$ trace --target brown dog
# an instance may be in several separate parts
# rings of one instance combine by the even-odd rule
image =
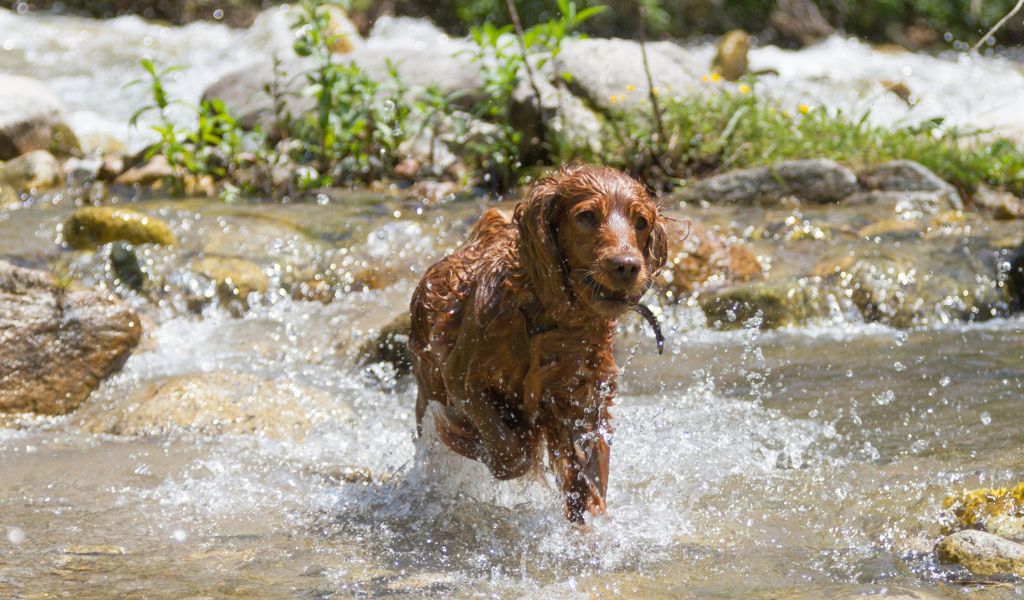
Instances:
[[[584,509],[596,515],[605,512],[611,428],[609,409],[616,391],[617,368],[611,352],[616,320],[637,304],[666,260],[666,238],[660,211],[641,184],[624,174],[610,168],[570,165],[537,182],[510,219],[496,208],[486,211],[474,227],[469,240],[454,253],[429,268],[412,297],[410,350],[419,391],[416,411],[418,430],[430,401],[444,405],[435,413],[438,437],[456,453],[483,462],[497,479],[518,478],[542,462],[544,446],[566,496],[566,518],[582,524]]]

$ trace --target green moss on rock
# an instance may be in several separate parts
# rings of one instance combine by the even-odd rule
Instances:
[[[77,249],[87,249],[115,241],[123,241],[135,244],[155,244],[173,246],[177,244],[177,240],[166,223],[160,219],[127,208],[95,207],[86,207],[75,212],[63,225],[63,236],[68,245]]]

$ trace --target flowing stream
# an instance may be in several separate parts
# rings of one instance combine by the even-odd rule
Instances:
[[[714,331],[693,304],[660,306],[668,341],[663,357],[636,316],[625,317],[615,351],[622,371],[607,514],[580,530],[564,522],[555,488],[542,477],[496,484],[480,464],[457,457],[414,433],[415,383],[386,364],[360,365],[354,358],[361,341],[405,309],[420,272],[457,245],[483,204],[467,200],[431,206],[393,194],[356,192],[305,204],[225,204],[207,200],[151,200],[136,207],[167,220],[182,242],[176,249],[139,248],[143,268],[159,285],[137,294],[115,282],[105,247],[88,254],[60,247],[60,224],[74,208],[57,196],[0,214],[0,258],[50,268],[121,296],[144,316],[146,337],[121,372],[105,382],[78,412],[59,418],[21,418],[0,422],[0,598],[323,598],[365,595],[536,598],[608,597],[835,598],[872,596],[1008,598],[1024,594],[1014,581],[980,582],[935,561],[929,551],[939,535],[943,497],[958,490],[1016,482],[1024,476],[1024,321],[1018,316],[968,324],[939,318],[907,331],[865,322],[843,310],[803,327],[761,332],[754,323],[733,332]],[[273,46],[263,34],[201,24],[172,29],[130,17],[101,22],[59,17],[30,18],[0,10],[0,68],[44,79],[67,104],[75,129],[130,145],[141,143],[123,122],[145,97],[141,90],[124,91],[139,56],[152,54],[185,67],[175,79],[175,92],[194,100],[209,81]],[[129,435],[111,432],[109,414],[138,415],[147,384],[175,377],[186,381],[243,381],[246,395],[268,394],[273,402],[256,409],[252,424],[205,422]],[[1017,67],[994,60],[975,66],[924,56],[892,56],[837,38],[814,51],[857,60],[866,81],[889,69],[936,82],[936,103],[964,123],[1005,106],[1005,98],[950,85],[951,80],[979,71],[1019,98],[1024,81]],[[269,278],[269,292],[247,306],[221,305],[194,267],[204,255],[250,259]],[[671,207],[671,214],[743,227],[786,216]],[[305,300],[294,291],[307,281],[329,281],[334,301]],[[754,63],[795,65],[806,58],[769,48],[754,52]],[[843,242],[806,240],[796,246],[809,261]],[[835,106],[867,101],[853,84],[834,88]],[[895,122],[913,111],[885,99],[873,115]],[[168,418],[190,419],[185,406],[168,408]],[[855,221],[858,215],[823,209],[833,219]]]

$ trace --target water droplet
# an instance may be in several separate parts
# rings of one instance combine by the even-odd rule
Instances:
[[[992,420],[990,413],[985,411],[980,414],[980,420],[983,425],[987,426],[991,424]]]
[[[906,366],[901,363],[902,362],[896,361],[893,366],[894,368],[897,372],[901,372],[905,370]]]
[[[939,382],[940,386],[944,388],[949,386],[951,382],[951,379],[947,376],[945,376],[941,378]]]
[[[17,527],[8,527],[7,534],[7,540],[13,545],[18,545],[22,543],[26,538],[25,534],[23,530]]]
[[[887,405],[891,403],[895,398],[895,393],[891,390],[886,390],[874,396],[876,404],[881,405]]]
[[[179,543],[184,543],[188,538],[188,533],[184,529],[180,528],[176,528],[171,532],[171,536],[173,540]]]

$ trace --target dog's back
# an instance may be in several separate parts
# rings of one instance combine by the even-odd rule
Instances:
[[[429,401],[447,404],[448,397],[443,378],[443,367],[458,336],[460,325],[468,305],[472,301],[482,278],[493,269],[495,257],[500,258],[514,251],[517,238],[517,231],[508,212],[493,208],[485,211],[471,229],[469,239],[452,254],[440,260],[427,270],[413,295],[410,308],[412,327],[409,345],[413,361],[413,370],[419,385],[416,412],[418,432]]]

